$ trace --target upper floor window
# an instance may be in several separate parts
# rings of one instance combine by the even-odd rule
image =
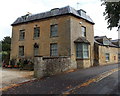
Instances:
[[[88,44],[81,43],[77,43],[76,46],[76,54],[77,58],[84,59],[89,58],[89,55]]]
[[[107,61],[111,60],[110,59],[110,54],[108,53],[105,54],[106,60]]]
[[[40,34],[40,28],[39,27],[35,27],[34,30],[34,37],[35,39],[39,38]]]
[[[81,29],[82,33],[82,37],[86,37],[86,27],[82,26]]]
[[[20,30],[19,36],[19,40],[24,40],[25,38],[25,30]]]
[[[19,46],[19,56],[24,56],[24,46]]]
[[[50,45],[50,56],[57,56],[58,54],[58,48],[57,43],[53,43],[51,44]]]
[[[51,25],[50,30],[50,37],[53,37],[58,36],[58,25],[56,23],[55,25]]]

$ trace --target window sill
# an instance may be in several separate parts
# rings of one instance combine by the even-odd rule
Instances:
[[[40,37],[36,38],[33,38],[33,40],[38,40],[39,38]]]
[[[20,41],[24,41],[26,39],[21,39],[23,40],[18,40]]]
[[[76,60],[89,60],[89,58],[76,58]]]
[[[19,58],[24,58],[26,56],[19,56]]]
[[[50,36],[50,38],[58,37],[60,36]]]

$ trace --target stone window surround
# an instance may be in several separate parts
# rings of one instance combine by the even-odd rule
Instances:
[[[50,56],[58,56],[58,44],[56,43],[50,43]]]
[[[20,29],[19,32],[19,39],[20,41],[25,39],[25,29]]]
[[[24,46],[22,45],[23,46],[19,46],[19,56],[22,57],[24,56]]]
[[[38,39],[40,36],[40,27],[38,27],[37,24],[34,28],[34,32],[33,37],[34,39]],[[36,31],[37,31],[37,32],[36,33]]]
[[[106,62],[110,61],[110,53],[105,53],[105,61],[108,61]]]
[[[85,26],[81,26],[81,31],[82,33],[81,33],[82,34],[82,37],[86,37],[86,27]],[[84,30],[83,29],[84,28]],[[85,31],[83,32],[83,31]]]
[[[39,54],[39,44],[35,43],[33,47],[34,52],[34,56],[38,56]]]
[[[52,24],[50,25],[50,37],[58,37],[58,24]],[[55,29],[57,27],[57,29]],[[55,33],[54,35],[53,33]],[[53,28],[54,28],[54,29]]]

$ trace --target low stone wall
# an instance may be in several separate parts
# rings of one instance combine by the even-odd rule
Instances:
[[[34,76],[38,78],[45,77],[43,76],[48,76],[60,73],[71,69],[76,69],[77,67],[76,61],[73,61],[69,58],[71,57],[35,57],[34,60]]]

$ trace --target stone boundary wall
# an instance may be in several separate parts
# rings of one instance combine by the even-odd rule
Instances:
[[[76,69],[77,68],[77,64],[76,61],[72,61],[70,57],[35,57],[34,60],[34,76],[38,78],[44,77],[47,76],[53,75],[64,72],[65,71],[72,69]]]

